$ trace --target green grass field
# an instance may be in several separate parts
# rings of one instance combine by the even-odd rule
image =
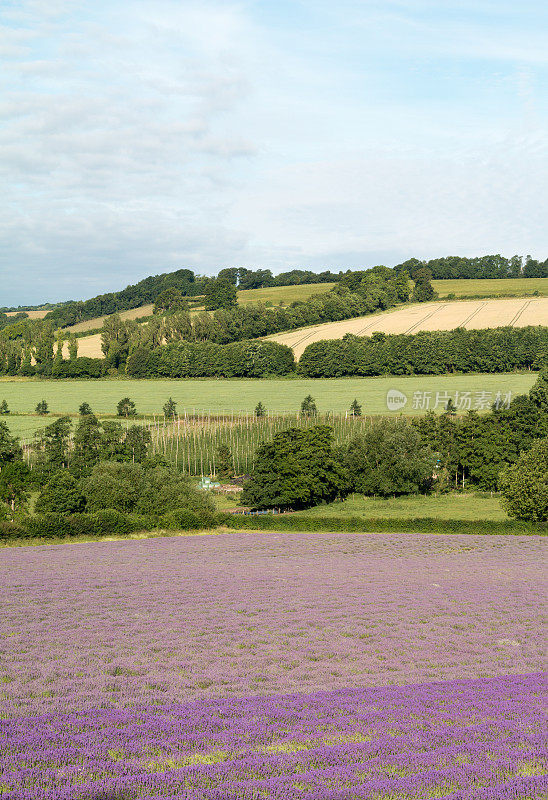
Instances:
[[[364,415],[390,414],[385,403],[388,389],[398,389],[409,398],[402,412],[410,414],[424,413],[425,408],[413,408],[414,392],[431,392],[431,405],[435,402],[436,394],[446,392],[453,397],[456,392],[471,392],[473,402],[476,392],[491,392],[493,401],[497,392],[517,394],[526,393],[536,379],[536,373],[504,373],[500,374],[484,374],[429,376],[399,376],[331,379],[215,380],[131,380],[127,379],[62,381],[30,379],[0,379],[0,401],[5,398],[13,414],[33,414],[36,404],[43,399],[47,401],[51,414],[46,418],[7,415],[3,418],[12,430],[26,437],[45,424],[56,414],[76,413],[81,402],[87,401],[96,414],[115,414],[117,401],[128,395],[135,402],[139,413],[148,414],[161,413],[164,404],[171,395],[178,405],[178,412],[189,411],[209,412],[252,411],[260,400],[272,412],[298,411],[302,400],[308,393],[314,397],[319,411],[345,412],[355,397],[361,403]]]
[[[336,284],[332,283],[320,283],[318,284],[306,284],[294,286],[275,287],[238,291],[238,303],[242,304],[254,302],[270,302],[275,306],[281,303],[288,306],[291,302],[298,301],[306,301],[309,297],[327,292]]]
[[[317,506],[304,512],[296,512],[296,515],[329,518],[349,517],[399,519],[429,518],[443,520],[455,519],[462,520],[479,520],[492,521],[509,519],[501,505],[499,498],[468,493],[449,493],[449,494],[425,496],[416,495],[384,499],[363,496],[356,493],[343,501]]]
[[[295,512],[295,516],[316,517],[328,519],[346,517],[370,519],[405,519],[428,518],[443,520],[485,520],[486,522],[510,519],[502,508],[499,497],[472,493],[449,493],[429,496],[415,495],[383,499],[378,497],[365,497],[359,494],[354,494],[342,501],[321,505],[299,512]],[[217,510],[224,511],[238,507],[238,494],[230,495],[211,493]]]
[[[509,295],[521,296],[531,295],[536,292],[543,296],[548,296],[548,278],[516,278],[512,279],[466,279],[444,280],[433,280],[432,285],[441,298],[451,293],[457,296],[472,296],[476,295],[493,297]]]

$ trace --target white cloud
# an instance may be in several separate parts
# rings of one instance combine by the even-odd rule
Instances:
[[[118,287],[147,274],[187,266],[209,273],[232,263],[284,268],[297,264],[355,264],[456,251],[469,254],[489,250],[546,256],[545,209],[546,117],[541,78],[547,58],[540,42],[540,25],[509,25],[515,7],[509,1],[437,4],[426,0],[372,0],[368,2],[305,0],[272,17],[280,9],[250,0],[129,0],[123,3],[21,0],[1,6],[0,137],[2,278],[0,304],[90,294]],[[490,67],[471,67],[480,58]],[[291,13],[304,14],[295,25]]]

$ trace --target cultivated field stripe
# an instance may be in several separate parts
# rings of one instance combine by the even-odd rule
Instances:
[[[529,325],[548,325],[548,297],[533,298],[497,298],[485,300],[450,301],[433,304],[410,304],[370,316],[360,317],[342,321],[319,324],[295,331],[279,333],[266,338],[289,346],[293,349],[297,360],[301,356],[306,346],[313,342],[331,339],[339,339],[348,334],[360,336],[381,332],[388,334],[402,334],[424,330],[451,330],[461,326],[467,329],[485,329],[506,326],[523,327]]]
[[[524,304],[511,321],[509,325],[513,326],[521,316],[525,310],[531,303],[530,299],[529,301],[525,302]]]
[[[485,307],[486,303],[481,303],[466,319],[463,323],[461,327],[466,327],[469,323],[479,312],[481,310]]]
[[[405,334],[409,334],[420,325],[421,325],[426,321],[432,317],[444,307],[443,304],[433,310],[424,317],[418,322],[412,325],[409,329],[405,331]]]

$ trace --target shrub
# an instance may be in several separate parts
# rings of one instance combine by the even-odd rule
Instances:
[[[72,516],[66,516],[61,514],[51,513],[30,517],[25,525],[28,537],[45,538],[49,538],[64,537],[89,534],[93,532],[93,526],[90,522],[89,516],[83,514]]]
[[[218,523],[232,529],[316,532],[327,531],[353,532],[357,533],[390,532],[469,534],[474,535],[480,534],[535,535],[548,533],[548,526],[541,524],[533,525],[525,522],[513,520],[500,520],[487,522],[483,520],[443,520],[427,518],[400,519],[384,518],[375,518],[371,519],[347,517],[321,517],[296,514],[270,515],[237,515],[223,514],[218,516]]]
[[[217,523],[216,514],[205,512],[196,512],[186,508],[176,509],[161,517],[160,521],[160,525],[171,530],[195,530],[214,527]]]
[[[5,541],[10,539],[23,538],[26,536],[26,529],[21,523],[10,521],[0,520],[0,540]]]
[[[104,509],[93,514],[92,518],[98,533],[107,535],[110,534],[125,534],[142,528],[141,521],[123,513],[115,509]]]
[[[146,470],[135,507],[136,512],[158,517],[175,509],[184,508],[197,513],[212,512],[214,508],[211,500],[205,493],[197,490],[193,485],[189,478],[171,467],[156,466]]]

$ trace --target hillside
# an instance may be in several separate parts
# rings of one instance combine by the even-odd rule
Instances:
[[[368,336],[376,332],[403,334],[415,333],[422,330],[451,330],[458,327],[469,329],[480,329],[507,326],[524,327],[530,325],[548,325],[548,298],[501,298],[495,299],[468,301],[447,301],[401,306],[386,312],[342,321],[322,324],[284,333],[276,334],[268,338],[279,343],[289,345],[298,359],[306,347],[313,342],[329,339],[341,339],[347,334],[359,336]]]
[[[467,279],[460,278],[456,279],[433,280],[432,285],[441,298],[453,294],[457,297],[463,297],[528,296],[537,294],[541,296],[548,296],[548,278],[540,277],[536,278],[515,278],[481,279],[477,278]]]
[[[304,302],[312,296],[329,291],[336,284],[330,283],[319,283],[317,284],[305,284],[293,286],[267,287],[259,289],[242,290],[238,292],[238,304],[243,305],[262,302],[274,306],[282,305],[287,306],[296,301]],[[102,358],[103,354],[101,350],[101,334],[94,333],[87,337],[80,337],[78,341],[79,355],[97,358]],[[92,331],[103,326],[104,321],[110,314],[88,320],[65,328],[66,332],[82,333],[88,330]],[[142,307],[118,313],[122,319],[134,319],[151,315],[154,306],[150,304]],[[64,356],[68,359],[68,346],[65,342],[64,349]],[[198,306],[190,312],[196,313],[204,308]]]

